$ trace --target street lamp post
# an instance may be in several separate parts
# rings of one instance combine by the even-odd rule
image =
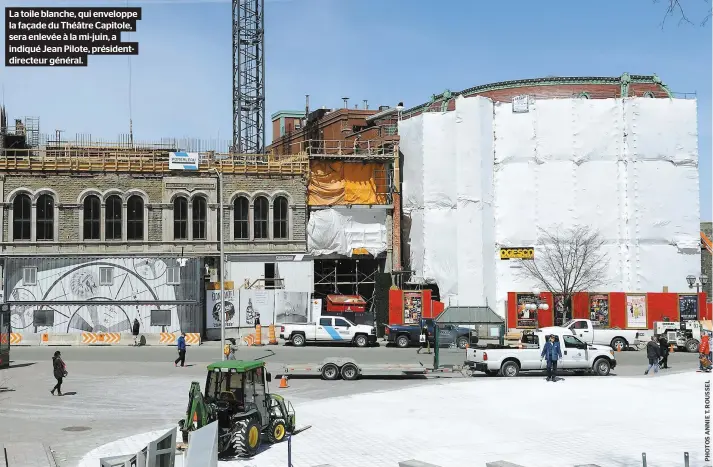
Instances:
[[[526,304],[525,308],[533,312],[535,320],[535,325],[536,329],[539,329],[539,310],[546,311],[550,308],[547,303],[541,303],[540,295],[541,293],[539,289],[536,288],[532,291],[535,296],[536,302],[535,304]]]
[[[691,289],[695,287],[698,293],[700,293],[701,288],[706,286],[708,282],[708,277],[703,273],[698,279],[693,275],[688,275],[686,278],[688,284]]]
[[[223,350],[225,346],[225,322],[226,318],[225,297],[224,283],[225,275],[224,238],[224,225],[223,218],[224,214],[223,209],[223,180],[222,173],[216,168],[211,168],[217,175],[219,185],[218,190],[218,217],[219,227],[218,231],[220,236],[219,241],[219,252],[220,272],[219,276],[220,288],[220,304],[221,318],[220,322],[221,328],[221,345],[220,349],[221,355],[221,361],[226,361],[226,356]]]

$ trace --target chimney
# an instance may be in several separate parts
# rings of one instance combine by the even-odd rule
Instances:
[[[348,105],[349,97],[344,97],[342,98],[344,106],[343,108],[348,109]]]
[[[364,106],[364,110],[368,110],[368,100],[364,99],[363,102]]]
[[[305,113],[305,118],[307,118],[309,114],[309,95],[306,95]]]

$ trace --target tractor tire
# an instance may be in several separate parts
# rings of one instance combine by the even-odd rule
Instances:
[[[268,440],[271,444],[275,444],[280,442],[284,440],[287,432],[285,424],[285,420],[281,419],[275,419],[269,424],[267,436]]]
[[[231,435],[230,445],[234,451],[234,453],[237,457],[246,458],[253,457],[259,449],[261,444],[261,429],[256,419],[245,419],[237,422]]]
[[[396,343],[397,347],[401,348],[405,348],[409,347],[410,343],[410,340],[408,336],[404,335],[401,335],[396,338]]]
[[[691,338],[686,341],[685,346],[687,352],[691,353],[695,353],[699,351],[699,342],[695,339]]]

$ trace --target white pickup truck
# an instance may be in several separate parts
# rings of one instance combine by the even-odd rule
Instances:
[[[295,347],[300,347],[309,342],[331,342],[352,344],[361,347],[372,345],[376,342],[376,331],[373,326],[363,325],[358,325],[342,317],[321,317],[318,323],[294,324],[285,324],[280,326],[280,338],[292,343]]]
[[[484,348],[480,347],[467,349],[467,358],[464,365],[472,375],[473,370],[483,372],[490,376],[501,375],[507,377],[515,377],[522,371],[546,371],[546,362],[541,357],[542,350],[549,335],[554,334],[561,344],[562,359],[559,363],[558,370],[585,372],[591,371],[600,376],[607,376],[612,368],[616,368],[616,361],[614,351],[609,347],[587,344],[565,330],[558,328],[558,330],[546,332],[539,330],[533,333],[523,334],[520,344],[516,346],[489,345]]]
[[[646,338],[646,333],[639,330],[613,329],[598,328],[594,326],[591,320],[585,319],[573,319],[563,324],[563,327],[551,327],[541,328],[542,331],[549,332],[554,332],[557,330],[567,329],[575,336],[589,344],[604,345],[610,346],[613,349],[621,348],[621,350],[625,350],[629,347],[637,347],[641,342],[645,342]]]

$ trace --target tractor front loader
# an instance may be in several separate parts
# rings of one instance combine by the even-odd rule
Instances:
[[[189,400],[185,418],[178,422],[184,443],[188,443],[188,434],[213,422],[218,421],[218,455],[223,458],[232,456],[245,457],[252,457],[258,452],[263,438],[272,443],[282,442],[288,433],[295,433],[295,413],[292,405],[281,396],[269,393],[268,384],[271,380],[271,376],[266,370],[264,362],[258,361],[242,361],[228,360],[209,365],[204,394],[198,382],[192,382],[189,392]]]

